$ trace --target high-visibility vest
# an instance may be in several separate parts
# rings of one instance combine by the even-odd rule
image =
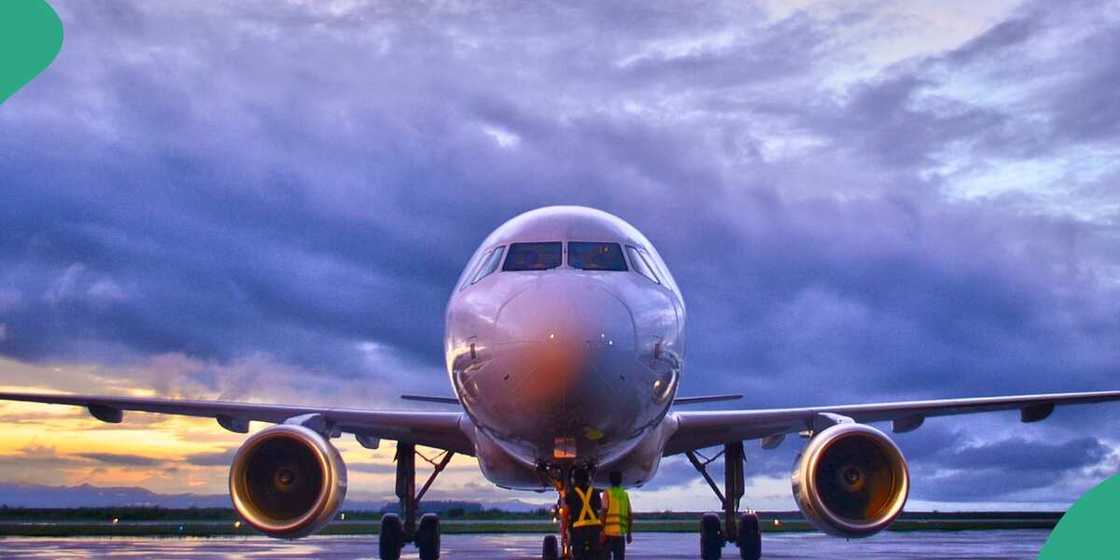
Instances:
[[[609,536],[623,536],[629,533],[631,516],[630,504],[627,492],[620,487],[612,487],[607,489],[608,502],[603,532]]]
[[[601,522],[598,517],[597,513],[591,504],[591,500],[594,490],[591,488],[582,489],[578,486],[572,486],[581,501],[581,506],[577,520],[571,525],[575,528],[586,526],[601,525]]]

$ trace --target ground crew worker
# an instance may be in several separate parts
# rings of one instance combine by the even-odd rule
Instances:
[[[603,532],[605,536],[605,548],[607,555],[607,560],[624,560],[626,543],[632,543],[632,520],[629,497],[626,491],[621,487],[622,481],[622,473],[618,471],[611,471],[610,476],[611,487],[603,492],[603,512],[604,523]]]
[[[586,468],[578,468],[573,473],[573,483],[566,493],[565,500],[568,512],[568,522],[570,529],[570,541],[574,560],[598,560],[602,525],[599,515],[602,505],[600,494],[590,484],[590,477]]]

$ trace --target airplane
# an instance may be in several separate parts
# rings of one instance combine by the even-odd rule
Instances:
[[[439,557],[439,518],[429,513],[417,520],[419,501],[456,453],[475,457],[483,476],[502,489],[556,491],[562,499],[575,468],[588,468],[601,486],[611,471],[622,471],[625,487],[639,487],[653,479],[662,458],[683,453],[715,492],[725,515],[705,514],[699,526],[703,558],[718,558],[726,543],[735,543],[741,558],[759,558],[760,546],[757,516],[738,513],[745,486],[743,441],[761,440],[762,449],[774,449],[791,433],[808,439],[793,468],[792,492],[803,515],[820,531],[846,538],[868,537],[888,527],[903,509],[909,495],[910,477],[906,458],[888,436],[869,423],[890,422],[895,433],[913,431],[931,417],[1017,409],[1023,422],[1043,421],[1058,406],[1120,400],[1120,391],[1066,393],[767,409],[710,411],[680,411],[681,405],[737,399],[742,395],[677,396],[684,363],[686,310],[681,291],[653,244],[633,226],[609,213],[585,207],[553,206],[525,212],[497,228],[477,248],[452,291],[445,315],[445,360],[455,397],[404,395],[404,399],[455,405],[456,411],[405,411],[86,395],[0,393],[0,399],[86,407],[97,420],[118,424],[126,410],[214,418],[224,430],[248,434],[251,421],[274,424],[247,437],[233,458],[228,481],[233,505],[241,519],[260,532],[277,538],[297,538],[313,533],[335,517],[344,500],[347,482],[345,462],[330,440],[351,433],[364,448],[377,449],[382,439],[397,441],[395,490],[403,512],[382,517],[378,548],[381,559],[396,560],[406,543],[414,543],[422,560]],[[416,445],[438,449],[432,474],[418,492],[416,488]],[[545,559],[567,557],[570,551],[562,524],[561,538],[546,535],[542,554]],[[722,491],[705,467],[721,456],[725,469]],[[708,460],[698,450],[722,446],[722,453]]]

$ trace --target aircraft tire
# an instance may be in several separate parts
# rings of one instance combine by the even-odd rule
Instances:
[[[437,514],[433,513],[426,513],[420,519],[415,538],[416,545],[418,549],[418,555],[420,560],[438,560],[440,557],[440,522]]]
[[[386,514],[381,518],[379,540],[379,558],[382,560],[399,560],[404,543],[404,536],[402,524],[399,517],[395,514]]]
[[[739,549],[740,558],[743,560],[759,560],[761,557],[761,533],[757,514],[753,513],[745,513],[740,518],[739,530],[737,537],[737,545]]]
[[[720,560],[722,556],[722,550],[724,543],[724,536],[722,532],[720,520],[718,514],[712,513],[707,513],[702,516],[700,524],[700,556],[702,560]]]
[[[543,538],[542,555],[542,560],[560,560],[559,544],[556,535],[548,535]]]

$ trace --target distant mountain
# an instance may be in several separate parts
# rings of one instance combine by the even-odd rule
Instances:
[[[99,487],[86,484],[78,486],[58,486],[0,483],[0,505],[11,507],[52,508],[107,507],[141,506],[169,508],[211,507],[228,508],[233,506],[227,494],[159,494],[143,488],[133,487]],[[449,509],[460,508],[466,511],[478,511],[484,509],[498,509],[510,512],[527,512],[539,509],[541,505],[523,502],[517,499],[499,502],[435,501],[422,503],[422,510],[442,513]],[[351,497],[344,504],[345,510],[386,511],[396,511],[397,503],[380,500],[367,500]]]
[[[232,504],[228,494],[162,494],[138,487],[101,487],[85,484],[78,486],[58,486],[0,483],[0,505],[11,507],[57,508],[140,506],[170,508],[210,507],[231,508]],[[385,501],[378,500],[347,499],[344,508],[378,511],[385,507]]]
[[[546,503],[542,504],[525,502],[518,499],[511,500],[483,503],[484,509],[495,509],[510,512],[532,512],[543,508],[545,509],[553,507],[554,503]]]
[[[175,494],[159,494],[143,488],[133,487],[98,487],[85,484],[78,486],[55,486],[23,484],[0,483],[0,504],[11,507],[62,508],[124,506],[153,506],[169,508],[208,507],[231,507],[230,497],[226,495]]]

